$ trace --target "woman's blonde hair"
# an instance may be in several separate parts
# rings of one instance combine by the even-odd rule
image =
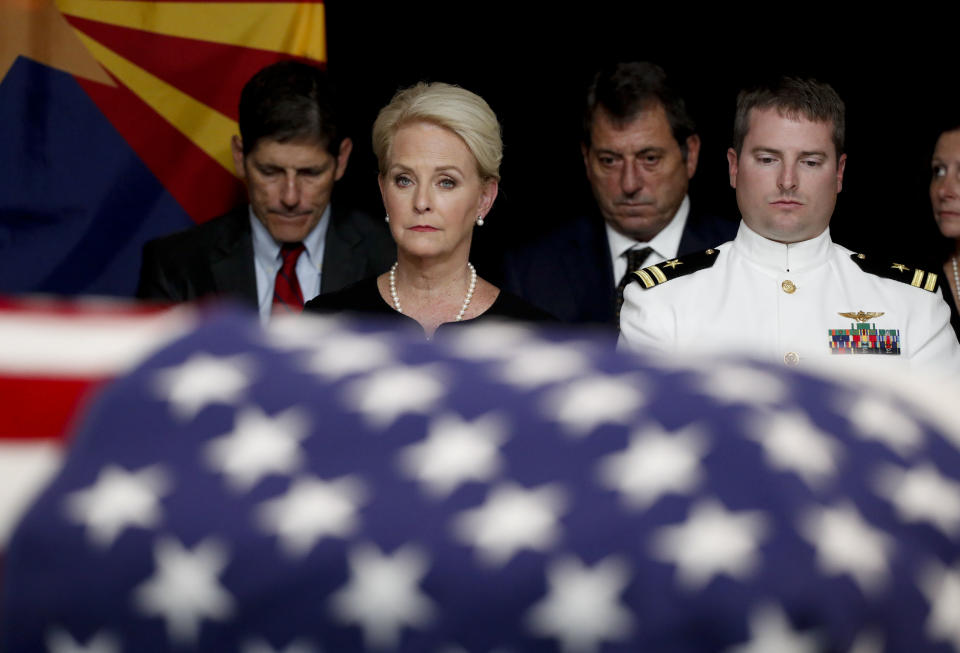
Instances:
[[[495,114],[483,98],[463,88],[440,82],[430,83],[420,82],[414,86],[398,91],[391,100],[379,113],[373,127],[372,142],[381,175],[385,173],[394,136],[401,127],[414,122],[427,122],[450,130],[462,139],[476,160],[478,173],[481,179],[500,181],[499,168],[502,158],[502,143],[501,130]]]

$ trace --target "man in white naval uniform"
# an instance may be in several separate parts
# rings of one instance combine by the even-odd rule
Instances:
[[[832,242],[828,227],[842,183],[846,157],[843,152],[844,104],[831,87],[811,80],[784,78],[776,85],[739,94],[734,133],[734,147],[728,151],[729,174],[743,220],[735,239],[716,248],[642,269],[627,289],[621,319],[620,345],[643,351],[714,351],[747,353],[793,366],[805,362],[839,360],[853,355],[888,367],[893,360],[960,373],[960,346],[949,325],[949,310],[937,291],[938,275],[892,262],[873,261]]]

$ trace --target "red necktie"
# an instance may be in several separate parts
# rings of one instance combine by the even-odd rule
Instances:
[[[285,313],[298,313],[302,311],[304,302],[302,293],[296,273],[296,264],[301,253],[305,251],[304,244],[299,243],[284,243],[281,249],[282,264],[276,275],[272,309],[272,314]]]

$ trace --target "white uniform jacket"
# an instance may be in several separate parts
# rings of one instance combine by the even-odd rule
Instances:
[[[901,266],[883,264],[920,286],[866,272],[852,258],[853,252],[832,242],[828,231],[808,241],[786,245],[765,239],[742,223],[735,239],[716,248],[712,265],[687,275],[666,279],[660,270],[681,274],[683,259],[646,269],[646,282],[631,283],[625,291],[619,346],[642,351],[751,353],[757,357],[797,366],[810,362],[839,362],[856,358],[892,368],[908,361],[912,367],[937,367],[960,374],[960,346],[949,324],[949,310],[938,292],[928,291],[936,277]]]

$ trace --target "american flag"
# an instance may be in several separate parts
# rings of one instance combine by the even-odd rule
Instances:
[[[663,361],[612,351],[608,341],[506,323],[454,329],[430,343],[378,324],[297,317],[261,329],[256,316],[225,310],[208,314],[193,330],[152,355],[135,370],[106,384],[79,423],[66,462],[20,523],[7,551],[0,608],[0,650],[103,653],[164,651],[317,652],[365,651],[496,652],[522,651],[803,652],[960,651],[960,412],[956,385],[917,378],[844,382],[743,360]]]
[[[182,310],[166,311],[125,302],[97,299],[66,301],[41,296],[14,298],[0,297],[0,554],[4,549],[11,531],[24,508],[60,464],[63,450],[74,423],[86,402],[103,384],[133,368],[146,355],[184,332],[192,323],[191,312]]]

